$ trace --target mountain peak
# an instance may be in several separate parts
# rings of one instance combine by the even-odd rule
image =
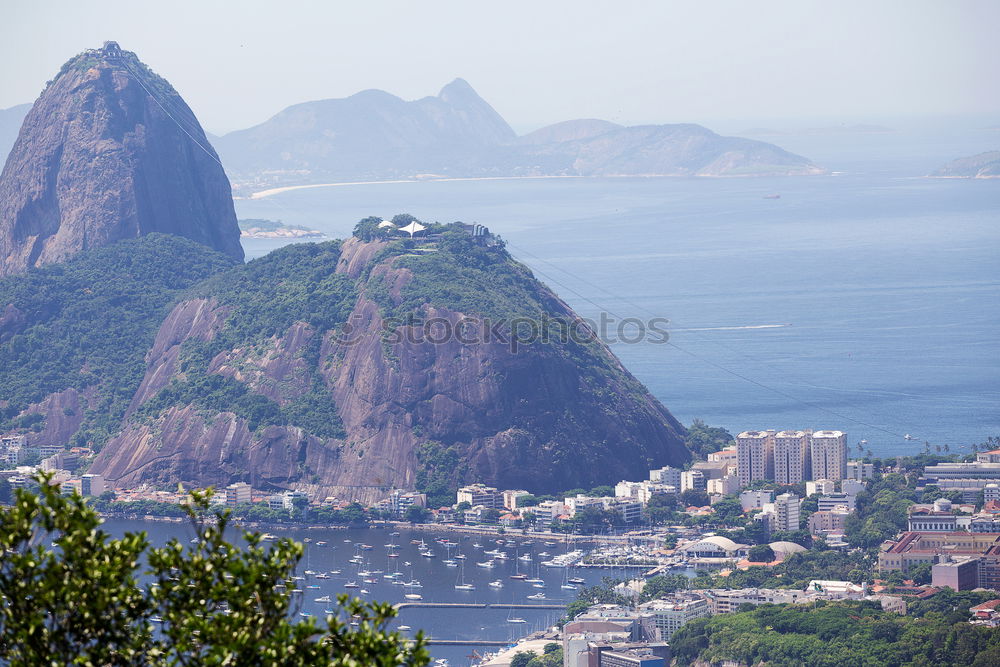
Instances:
[[[197,118],[171,85],[140,61],[134,53],[122,50],[116,42],[106,42],[102,48],[88,50],[68,60],[46,87],[27,114],[0,177],[0,275],[18,274],[32,267],[62,261],[79,252],[154,232],[174,234],[199,242],[236,259],[243,259],[229,181]]]
[[[439,93],[438,97],[446,102],[453,103],[457,100],[471,98],[482,99],[475,90],[465,79],[458,77],[443,87]]]

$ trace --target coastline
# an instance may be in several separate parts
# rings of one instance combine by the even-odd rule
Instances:
[[[275,188],[267,189],[252,193],[247,197],[234,197],[234,199],[245,199],[256,200],[291,191],[306,189],[367,185],[394,184],[436,182],[474,181],[521,180],[560,179],[575,179],[584,178],[584,176],[572,175],[541,175],[539,176],[505,176],[483,177],[444,177],[362,181],[341,182],[284,186]]]

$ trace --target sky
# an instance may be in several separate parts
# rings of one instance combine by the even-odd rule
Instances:
[[[0,28],[0,109],[33,100],[63,62],[80,51],[114,39],[175,85],[209,132],[217,134],[258,124],[292,103],[345,96],[370,88],[380,88],[408,100],[434,94],[455,77],[464,78],[520,132],[562,120],[592,116],[626,124],[732,120],[749,125],[760,119],[824,118],[846,123],[904,115],[991,115],[1000,123],[1000,0],[719,0],[612,2],[547,0],[494,2],[424,0],[347,2],[179,0],[151,3],[124,1],[4,0]]]

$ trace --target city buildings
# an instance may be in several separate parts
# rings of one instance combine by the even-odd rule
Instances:
[[[870,463],[865,463],[861,461],[849,461],[847,464],[847,473],[845,479],[851,479],[864,482],[874,478],[874,464]]]
[[[811,479],[816,480],[820,479],[841,480],[847,477],[847,454],[846,436],[842,431],[828,430],[812,432],[810,445],[811,467]]]
[[[774,431],[746,431],[739,434],[736,439],[738,477],[742,487],[746,487],[756,480],[772,480],[774,476]]]
[[[809,478],[811,471],[810,433],[806,431],[796,430],[784,430],[776,433],[773,438],[774,481],[784,485],[797,484]]]
[[[926,532],[908,532],[902,534],[898,540],[883,546],[878,558],[879,572],[901,571],[906,573],[915,565],[922,563],[934,564],[947,562],[962,557],[975,558],[978,562],[977,569],[978,587],[995,588],[1000,585],[1000,533],[980,533],[960,532],[948,533]]]
[[[833,493],[820,496],[818,500],[818,511],[831,511],[842,507],[854,512],[856,505],[856,496],[841,492],[839,493]]]
[[[80,491],[81,495],[86,496],[101,496],[105,491],[105,482],[103,476],[98,474],[85,474],[81,476]]]
[[[457,503],[461,503],[466,502],[473,506],[481,505],[487,508],[499,509],[503,507],[503,498],[496,488],[477,483],[465,486],[458,489],[457,496]]]
[[[836,489],[836,485],[834,481],[826,479],[819,479],[821,480],[810,481],[806,482],[805,486],[806,490],[806,496],[811,496],[815,494],[830,494],[834,493]]]
[[[702,491],[706,490],[707,481],[703,471],[692,469],[681,473],[681,491],[696,490]]]
[[[740,495],[740,500],[743,511],[746,512],[755,509],[761,509],[767,504],[773,503],[774,494],[774,490],[758,490],[754,491],[743,491]]]
[[[726,476],[719,479],[712,479],[708,480],[706,487],[707,492],[711,495],[729,495],[737,493],[740,489],[739,479],[735,476]]]
[[[845,527],[847,518],[852,513],[845,508],[823,511],[817,511],[810,515],[808,521],[808,528],[811,534],[817,536],[824,536],[830,534],[843,534]]]
[[[502,503],[504,508],[513,511],[518,509],[518,499],[533,495],[525,490],[504,490],[502,493]]]
[[[649,481],[669,485],[677,489],[681,489],[681,476],[682,470],[678,468],[674,468],[670,466],[665,466],[662,468],[650,471],[649,476]]]
[[[228,485],[225,489],[225,504],[232,506],[251,502],[252,498],[252,490],[250,485],[244,482],[238,482]]]
[[[708,602],[702,595],[694,594],[675,593],[668,599],[658,599],[639,605],[639,611],[650,615],[657,634],[657,638],[661,641],[668,641],[672,634],[689,621],[712,614]]]
[[[773,526],[776,530],[789,531],[799,530],[800,521],[800,510],[801,500],[794,494],[787,493],[777,496],[774,500],[774,507],[775,521]]]

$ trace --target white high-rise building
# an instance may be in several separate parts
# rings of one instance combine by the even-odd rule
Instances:
[[[852,479],[860,481],[866,481],[874,478],[874,465],[871,463],[865,463],[861,461],[849,461],[847,464],[847,474],[845,479]]]
[[[774,508],[775,518],[774,529],[779,530],[790,531],[799,529],[800,515],[800,499],[795,494],[785,493],[774,498]]]
[[[738,475],[740,482],[743,487],[749,486],[754,480],[772,480],[774,476],[774,439],[775,431],[749,431],[740,433],[737,437],[737,459]]]
[[[774,481],[784,485],[800,483],[810,478],[811,469],[810,464],[811,459],[810,450],[810,432],[799,430],[783,430],[775,434],[773,451],[774,461]]]
[[[81,478],[81,486],[80,493],[84,496],[99,496],[103,494],[105,490],[105,485],[103,476],[99,474],[84,474]]]
[[[694,490],[705,490],[707,480],[703,472],[698,470],[688,470],[681,473],[681,491]]]
[[[846,435],[840,431],[823,430],[812,433],[810,450],[811,456],[812,479],[842,480],[847,478],[847,456]]]
[[[665,466],[656,470],[651,470],[649,474],[649,480],[653,482],[669,485],[679,489],[681,486],[681,476],[682,470],[669,466]]]

